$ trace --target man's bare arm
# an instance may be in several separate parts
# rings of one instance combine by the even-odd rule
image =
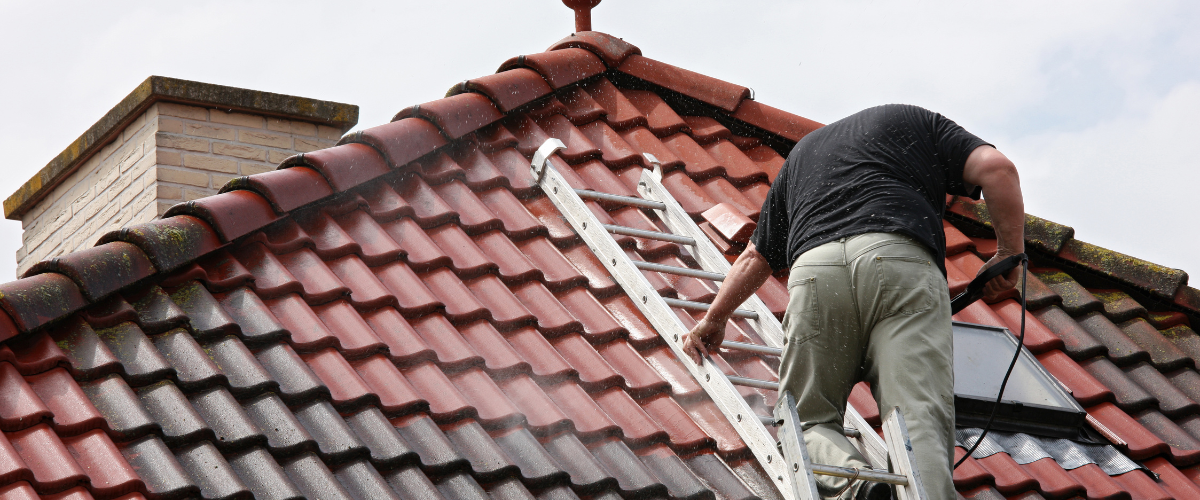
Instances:
[[[725,326],[735,309],[747,300],[765,281],[770,276],[772,271],[765,257],[758,251],[753,243],[749,243],[747,247],[733,264],[729,273],[723,282],[713,302],[703,318],[684,339],[684,350],[697,364],[701,363],[702,356],[712,349],[716,349],[724,339]]]
[[[981,187],[990,217],[997,236],[997,254],[981,268],[980,272],[1007,257],[1024,252],[1024,237],[1023,233],[1025,217],[1022,193],[1017,169],[1011,160],[991,146],[980,146],[970,154],[964,167],[963,177],[965,182]],[[985,298],[994,298],[1001,293],[1014,287],[1017,283],[1018,268],[1004,276],[999,276],[988,283],[985,292]]]

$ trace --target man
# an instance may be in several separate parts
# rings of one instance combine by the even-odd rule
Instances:
[[[942,222],[946,194],[985,198],[997,237],[997,253],[983,268],[1023,251],[1024,208],[1017,169],[1003,154],[942,115],[915,106],[887,105],[864,110],[810,133],[795,145],[769,192],[750,243],[732,267],[710,309],[685,339],[684,348],[695,361],[721,344],[727,319],[772,273],[789,267],[789,302],[783,323],[786,336],[780,369],[781,388],[794,394],[810,455],[815,463],[862,468],[869,464],[842,434],[843,412],[854,383],[867,380],[882,412],[899,405],[907,423],[918,467],[930,499],[954,499],[951,465],[954,444],[953,357],[950,303],[944,269],[945,243]],[[887,485],[817,475],[820,494],[826,498],[888,498]],[[992,298],[1016,285],[1018,269],[989,282],[985,292]]]

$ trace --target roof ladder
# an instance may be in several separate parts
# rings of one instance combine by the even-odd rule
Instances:
[[[608,270],[734,427],[784,497],[795,500],[818,500],[814,474],[852,478],[895,485],[899,500],[922,500],[926,499],[903,419],[897,408],[887,414],[883,427],[886,443],[851,405],[847,405],[844,424],[847,436],[870,462],[872,469],[857,470],[811,463],[802,437],[794,399],[790,391],[780,394],[773,416],[757,415],[734,386],[739,385],[779,391],[779,382],[727,375],[707,357],[699,366],[683,353],[682,341],[688,330],[672,308],[707,310],[708,304],[660,296],[641,270],[680,275],[721,282],[731,266],[692,219],[663,186],[661,167],[652,154],[643,153],[653,169],[644,170],[638,185],[639,198],[573,188],[548,160],[566,145],[551,137],[535,152],[530,168],[534,180]],[[630,258],[610,234],[626,235],[688,245],[701,270],[636,261]],[[780,323],[757,296],[752,296],[734,314],[749,323],[766,345],[727,341],[721,347],[777,356],[782,352],[784,334]],[[657,232],[600,223],[583,199],[604,201],[639,208],[659,218],[672,233]],[[778,444],[765,426],[777,425]],[[890,457],[894,473],[887,472]]]

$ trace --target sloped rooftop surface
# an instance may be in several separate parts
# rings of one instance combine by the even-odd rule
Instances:
[[[73,498],[246,498],[774,498],[768,482],[740,439],[528,176],[529,156],[550,136],[569,146],[551,161],[577,187],[632,195],[647,151],[662,160],[667,188],[732,257],[747,234],[727,221],[754,218],[791,144],[820,125],[748,99],[748,90],[643,57],[635,46],[589,31],[564,39],[547,52],[511,59],[498,73],[459,84],[443,99],[402,110],[392,123],[349,135],[337,147],[288,159],[276,171],[233,180],[219,195],[175,207],[160,221],[112,233],[96,248],[38,264],[22,279],[0,287],[0,500],[64,494]],[[976,498],[1200,498],[1199,340],[1189,325],[1200,310],[1200,294],[1186,286],[1186,275],[1075,241],[1071,229],[1031,218],[1029,237],[1037,266],[1029,281],[1028,347],[1073,393],[1122,451],[1161,476],[1158,482],[1139,470],[1110,477],[1093,463],[1065,469],[1051,457],[1020,465],[1005,451],[970,459],[954,475],[961,495]],[[958,292],[996,247],[979,204],[948,199],[953,211],[947,229],[951,290]],[[677,245],[619,237],[634,258],[679,266],[692,258]],[[1020,305],[1010,300],[968,308],[956,319],[1015,328]],[[667,295],[708,302],[716,292],[708,282],[646,273]],[[718,357],[732,374],[774,379],[774,360],[733,353]],[[637,210],[592,204],[599,218],[627,226],[657,228]],[[759,294],[778,315],[787,302],[783,282],[771,281]],[[858,386],[851,401],[871,422],[879,419],[867,387]],[[775,401],[770,392],[742,389],[763,415]],[[748,334],[734,323],[732,340]]]

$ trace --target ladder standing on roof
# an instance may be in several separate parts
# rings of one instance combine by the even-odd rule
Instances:
[[[661,184],[662,172],[654,156],[643,154],[654,169],[644,171],[637,188],[643,199],[572,188],[550,163],[550,158],[566,145],[554,138],[547,140],[534,155],[531,165],[532,177],[631,298],[744,440],[785,499],[816,500],[818,496],[813,474],[836,476],[895,485],[900,500],[923,500],[925,496],[905,426],[898,409],[889,412],[884,423],[886,446],[852,406],[846,410],[847,433],[875,468],[884,468],[890,459],[896,474],[874,469],[858,470],[810,463],[791,393],[781,394],[773,416],[758,416],[735,388],[734,384],[778,391],[778,382],[727,375],[708,358],[697,364],[684,354],[682,340],[689,331],[671,308],[706,310],[707,304],[662,297],[642,274],[642,270],[669,273],[721,282],[730,268],[727,260]],[[683,268],[632,260],[609,233],[673,242],[686,245],[703,269]],[[782,352],[783,332],[779,322],[755,295],[733,314],[746,320],[767,345],[726,342],[721,347],[777,356]],[[584,198],[623,204],[645,210],[657,216],[675,234],[602,224],[584,202]],[[778,425],[778,445],[764,425]]]

